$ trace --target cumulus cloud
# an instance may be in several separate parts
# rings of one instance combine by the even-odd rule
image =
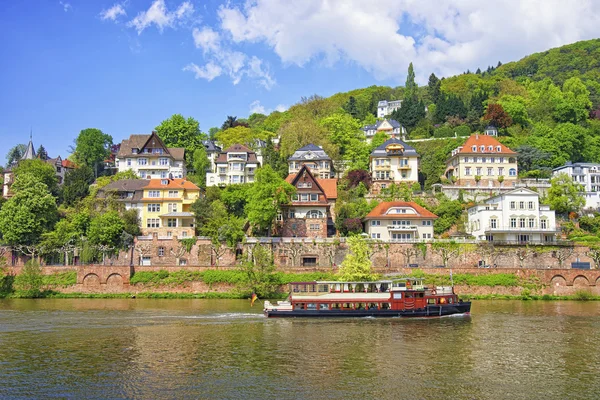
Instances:
[[[111,8],[104,10],[100,13],[100,18],[103,20],[107,20],[116,21],[118,17],[122,15],[126,17],[126,12],[122,4],[114,4]]]
[[[135,28],[140,35],[145,29],[154,24],[161,33],[162,33],[165,27],[174,27],[176,23],[182,22],[189,18],[194,13],[194,8],[191,2],[187,1],[183,3],[174,11],[168,11],[164,0],[155,0],[148,10],[140,12],[135,18],[128,23],[129,26]]]
[[[203,27],[202,29],[194,28],[192,33],[193,35],[195,46],[198,48],[202,48],[205,53],[211,51],[215,52],[219,51],[220,47],[220,41],[219,34],[209,27]]]
[[[449,75],[494,64],[499,60],[506,61],[517,59],[530,53],[597,36],[597,27],[600,23],[600,15],[592,0],[579,0],[573,3],[560,0],[509,0],[501,2],[482,2],[478,0],[410,0],[383,2],[374,7],[372,3],[359,0],[330,1],[324,0],[305,0],[300,3],[276,0],[256,0],[240,6],[228,4],[220,7],[218,14],[223,35],[236,44],[261,43],[271,48],[285,64],[304,65],[315,60],[331,65],[341,61],[355,63],[380,79],[404,77],[409,62],[413,62],[420,81],[424,81],[431,70],[441,75]]]

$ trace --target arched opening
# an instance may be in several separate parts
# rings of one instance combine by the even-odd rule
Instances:
[[[83,279],[83,284],[84,286],[93,287],[100,286],[100,280],[99,276],[93,273],[91,273],[86,275]]]
[[[567,285],[566,280],[563,276],[559,275],[555,275],[557,276],[552,277],[551,282],[552,287],[561,286],[565,286]]]
[[[578,275],[580,276],[576,276],[573,282],[573,286],[576,287],[587,287],[589,286],[589,282],[588,278],[582,275]]]
[[[123,279],[121,275],[116,273],[112,273],[107,279],[107,286],[116,287],[122,287],[123,285]]]

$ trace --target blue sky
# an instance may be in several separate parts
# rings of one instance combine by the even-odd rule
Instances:
[[[208,0],[129,0],[120,2],[83,0],[22,0],[15,2],[0,2],[0,49],[1,53],[0,96],[0,153],[4,156],[10,147],[26,141],[32,127],[35,147],[43,144],[51,156],[68,156],[68,149],[80,130],[89,127],[100,128],[117,142],[133,133],[148,133],[163,120],[176,113],[197,118],[203,131],[221,124],[228,114],[246,118],[252,111],[283,109],[312,94],[328,95],[374,84],[396,86],[404,83],[408,62],[414,61],[418,79],[424,83],[431,72],[444,76],[521,58],[529,53],[598,36],[599,21],[597,2],[584,0],[568,6],[557,0],[543,1],[546,11],[540,13],[539,2],[512,2],[494,7],[473,1],[420,1],[376,2],[331,0],[223,2]]]

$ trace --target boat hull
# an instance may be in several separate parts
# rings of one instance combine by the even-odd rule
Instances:
[[[437,317],[464,314],[470,314],[471,302],[463,302],[454,304],[440,305],[433,305],[420,309],[394,310],[378,310],[374,309],[354,310],[278,310],[274,309],[270,310],[265,310],[265,315],[270,318],[328,318],[351,317],[355,318],[360,317],[386,317],[390,318],[397,317]]]

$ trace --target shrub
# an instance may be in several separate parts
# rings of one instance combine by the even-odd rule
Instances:
[[[454,131],[455,130],[448,126],[444,126],[434,129],[434,135],[432,135],[436,138],[441,138],[454,137]]]
[[[455,128],[454,127],[454,132],[459,136],[469,136],[471,132],[471,130],[468,125],[462,125]]]
[[[23,268],[22,273],[17,276],[15,280],[15,287],[19,293],[19,297],[36,298],[41,296],[41,290],[43,283],[43,279],[41,267],[36,260],[29,260]]]

